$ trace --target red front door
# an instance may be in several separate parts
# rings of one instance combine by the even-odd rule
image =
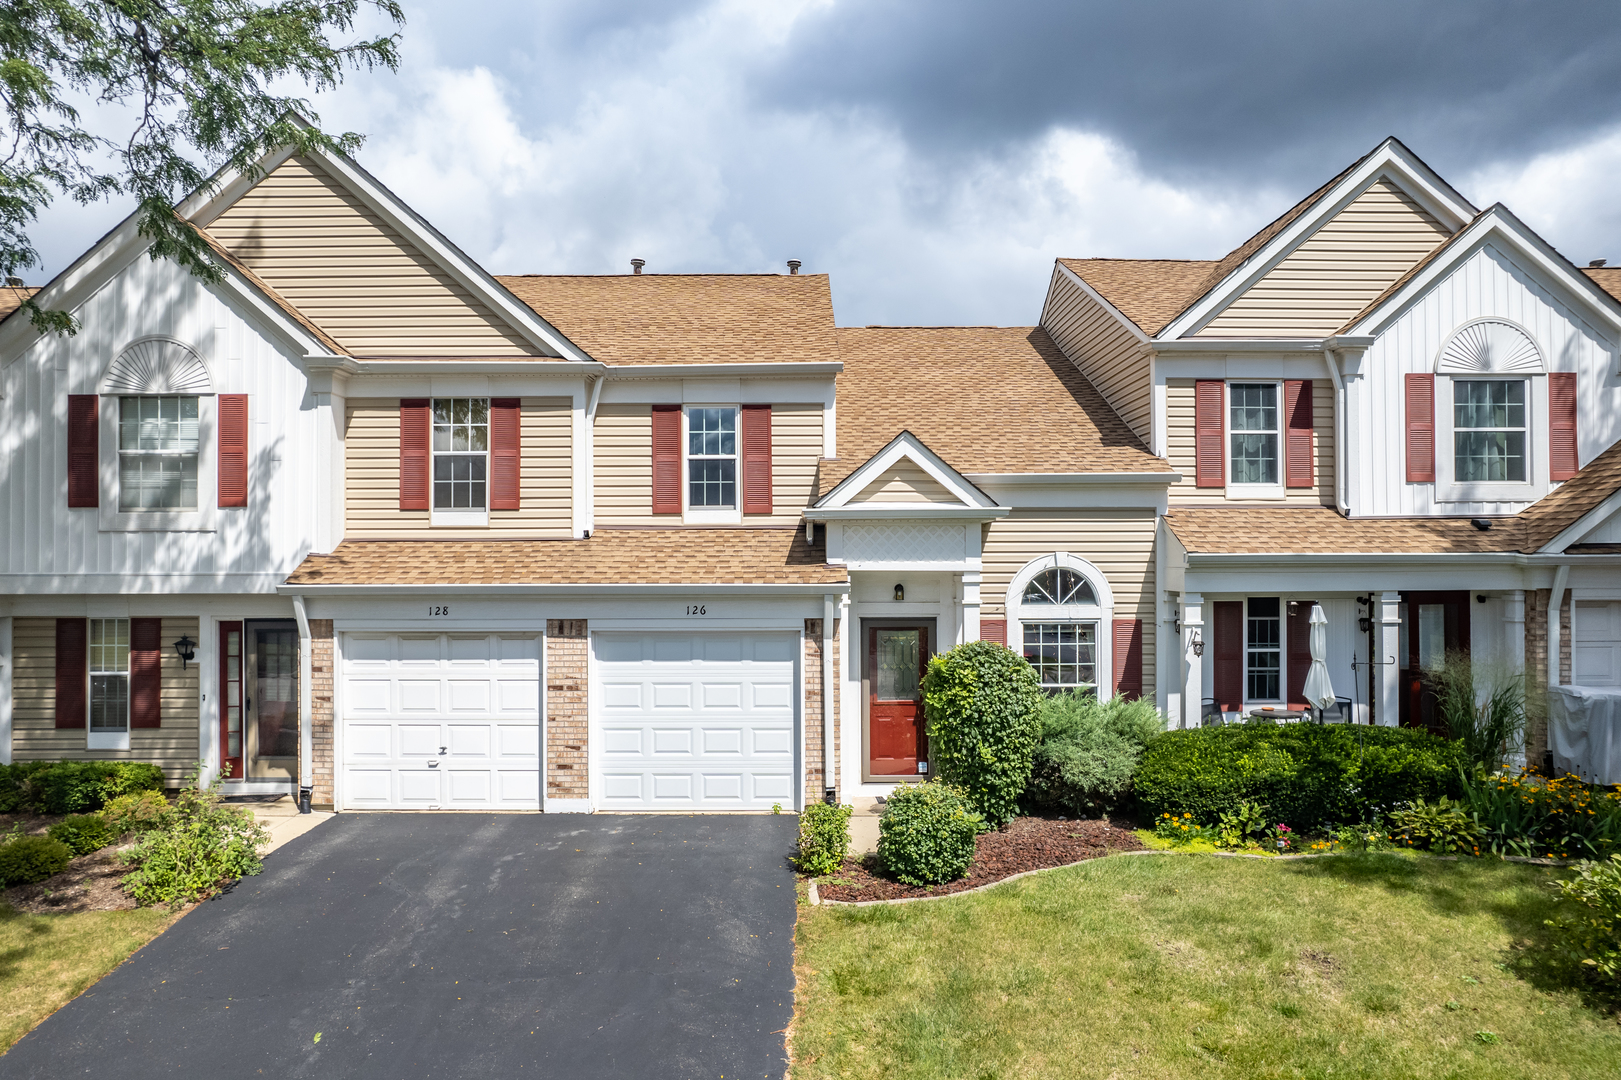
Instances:
[[[928,658],[928,628],[921,626],[877,626],[868,628],[867,677],[869,700],[869,776],[919,776],[919,763],[926,760],[921,682]]]

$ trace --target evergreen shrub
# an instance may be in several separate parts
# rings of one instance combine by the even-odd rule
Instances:
[[[74,856],[89,854],[113,843],[117,838],[100,814],[71,815],[49,827],[49,837],[60,841],[68,847]]]
[[[834,873],[841,867],[847,855],[850,841],[848,824],[853,811],[853,806],[815,803],[806,807],[800,817],[796,866],[801,872],[813,876],[821,876]]]
[[[1026,800],[1034,809],[1059,810],[1079,817],[1111,813],[1129,802],[1135,772],[1148,739],[1162,731],[1166,720],[1151,700],[1129,700],[1120,696],[1101,703],[1091,691],[1078,690],[1047,697],[1039,708],[1044,733],[1036,754]]]
[[[68,846],[56,839],[44,836],[29,835],[14,838],[0,846],[0,885],[10,886],[40,881],[64,870],[73,856]]]
[[[1043,698],[1035,672],[1024,659],[1003,645],[974,640],[931,658],[923,684],[931,767],[940,779],[960,789],[972,808],[992,827],[1001,827],[1017,813],[1018,802],[1030,780],[1035,752],[1042,735],[1040,708]]]

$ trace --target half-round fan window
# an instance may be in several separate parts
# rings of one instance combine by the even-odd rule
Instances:
[[[1085,578],[1075,570],[1063,566],[1044,570],[1029,581],[1022,595],[1022,603],[1036,605],[1096,605],[1098,601],[1092,588]]]

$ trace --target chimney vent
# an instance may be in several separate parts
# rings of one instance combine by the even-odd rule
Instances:
[[[802,264],[800,260],[794,259],[786,261],[790,275],[797,275]]]
[[[5,278],[5,284],[7,287],[18,288],[26,287],[24,281],[21,277],[9,276]]]
[[[645,260],[640,258],[632,258],[631,263],[633,274],[638,275],[642,274],[643,268],[645,265]]]
[[[1591,268],[1598,268],[1606,266],[1607,262],[1607,259],[1595,259],[1589,261],[1588,266]]]

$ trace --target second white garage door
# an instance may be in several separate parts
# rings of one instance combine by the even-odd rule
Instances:
[[[775,803],[794,805],[797,634],[622,634],[604,633],[593,636],[599,697],[599,805],[605,809],[769,809]]]

